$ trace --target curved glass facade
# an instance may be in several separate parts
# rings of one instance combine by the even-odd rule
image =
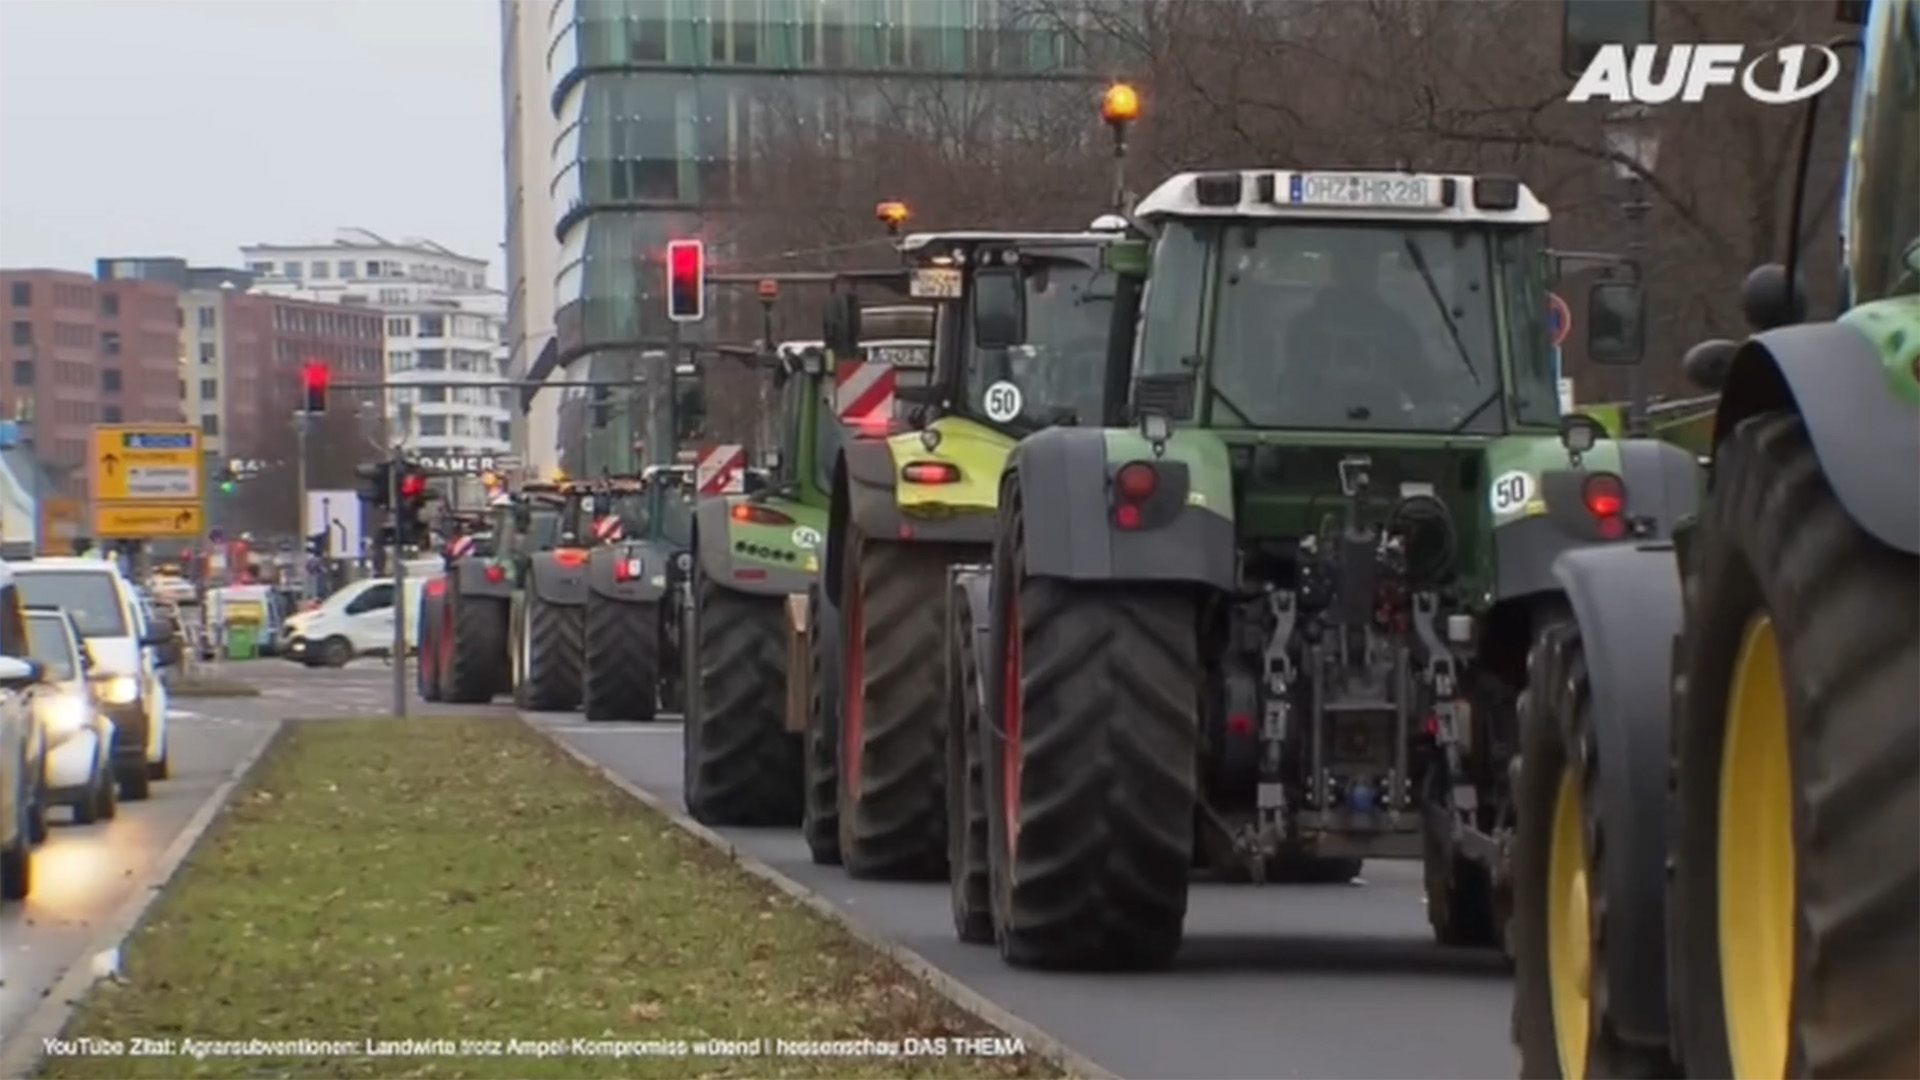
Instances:
[[[1097,81],[1107,64],[1088,34],[1017,16],[1032,6],[1011,0],[556,0],[550,12],[549,68],[558,133],[553,148],[554,227],[562,249],[556,282],[558,361],[565,366],[596,353],[630,353],[666,338],[659,255],[670,238],[692,234],[705,214],[749,199],[757,147],[782,134],[817,125],[821,132],[877,115],[883,95],[892,110],[918,85],[932,92],[964,81],[976,109],[989,116],[1033,95],[1042,83]],[[626,361],[604,365],[596,361],[593,370],[618,370]]]

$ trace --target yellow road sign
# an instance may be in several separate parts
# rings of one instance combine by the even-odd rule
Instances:
[[[116,539],[140,539],[194,537],[204,532],[204,516],[201,505],[196,502],[133,502],[113,504],[96,504],[94,537]]]
[[[129,425],[94,425],[89,463],[92,495],[95,502],[134,501],[197,502],[201,497],[204,466],[199,428],[182,424],[137,424]]]

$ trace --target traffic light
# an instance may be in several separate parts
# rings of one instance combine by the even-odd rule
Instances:
[[[323,530],[307,537],[307,549],[310,555],[316,558],[326,558],[329,553],[329,537],[327,531]]]
[[[396,524],[402,543],[422,544],[428,531],[425,515],[426,506],[436,495],[428,487],[427,471],[413,462],[402,463],[398,482],[399,504],[394,508]]]
[[[304,412],[317,414],[326,412],[328,391],[330,380],[330,370],[325,363],[318,361],[309,361],[304,366],[302,376],[304,395]]]
[[[232,467],[224,467],[216,475],[216,481],[219,492],[224,495],[233,495],[237,489],[238,478]]]
[[[677,240],[668,242],[667,261],[669,284],[669,318],[676,322],[698,322],[703,318],[705,274],[704,245],[701,240]]]
[[[383,509],[390,507],[392,463],[386,459],[356,467],[356,489],[361,500],[374,507]]]

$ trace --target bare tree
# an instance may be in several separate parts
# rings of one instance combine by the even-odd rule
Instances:
[[[256,446],[242,449],[241,456],[265,462],[259,473],[243,480],[224,515],[230,530],[292,535],[298,531],[301,508],[297,466],[299,441],[292,418],[298,404],[294,392],[278,394],[267,414],[290,419],[268,426]],[[355,399],[360,395],[335,392],[327,412],[309,417],[306,437],[307,489],[351,489],[356,483],[355,467],[382,456],[384,424],[378,407]]]

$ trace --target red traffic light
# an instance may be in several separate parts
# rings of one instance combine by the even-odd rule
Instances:
[[[400,485],[400,493],[403,498],[411,500],[420,498],[426,492],[427,482],[427,477],[420,473],[408,473],[401,478]]]
[[[669,318],[676,322],[695,322],[703,319],[705,271],[704,244],[699,240],[676,240],[669,242],[667,250],[667,264],[669,284]]]
[[[325,363],[318,361],[309,361],[304,365],[302,376],[304,391],[304,411],[311,413],[322,413],[326,411],[328,390],[330,382],[330,370]]]

